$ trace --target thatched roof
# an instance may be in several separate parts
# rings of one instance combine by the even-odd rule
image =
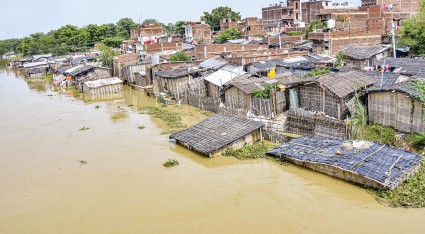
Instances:
[[[419,100],[419,98],[417,97],[425,96],[424,94],[420,92],[415,89],[414,88],[412,84],[413,81],[406,81],[408,82],[399,83],[387,86],[379,87],[374,87],[368,90],[368,93],[381,92],[393,92],[395,91],[404,93],[415,99]]]
[[[385,51],[389,50],[389,47],[375,46],[350,46],[342,50],[342,52],[345,56],[360,60],[367,59],[371,58],[371,57],[381,53]]]
[[[160,71],[159,71],[155,74],[164,78],[177,78],[186,76],[194,74],[200,71],[199,69],[195,69],[191,67],[185,66],[180,66],[182,67],[178,67],[166,70]]]
[[[216,150],[220,149],[264,126],[264,123],[249,120],[245,118],[241,118],[223,114],[219,114],[203,121],[187,129],[171,135],[169,139],[175,139],[180,143],[204,154],[209,154]]]
[[[291,141],[268,152],[268,154],[279,158],[322,165],[330,166],[340,170],[364,177],[379,184],[386,189],[393,189],[409,176],[416,172],[417,168],[420,167],[422,157],[416,154],[384,145],[379,143],[365,142],[356,142],[352,143],[352,148],[350,147],[344,149],[343,145],[349,143],[348,141],[313,137],[302,137]]]
[[[363,88],[368,87],[376,83],[376,80],[370,77],[351,71],[349,72],[340,72],[334,73],[332,72],[319,77],[316,81],[319,85],[325,87],[340,98],[342,98],[359,90]]]

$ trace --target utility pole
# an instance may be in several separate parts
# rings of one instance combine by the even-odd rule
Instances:
[[[281,23],[279,20],[278,24],[279,32],[278,38],[279,36],[279,49],[282,49],[281,36]]]
[[[396,57],[396,50],[395,35],[395,28],[394,21],[392,21],[392,37],[393,51],[393,55],[395,59]]]

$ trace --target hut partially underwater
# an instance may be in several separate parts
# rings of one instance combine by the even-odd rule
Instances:
[[[188,148],[209,156],[210,157],[215,157],[220,155],[227,149],[237,150],[248,144],[252,144],[262,139],[262,129],[264,125],[263,123],[246,119],[223,114],[218,114],[199,123],[189,128],[170,135],[169,139],[174,139],[178,143]]]
[[[305,136],[291,141],[273,149],[266,154],[280,158],[316,171],[352,182],[363,185],[385,190],[390,189],[394,189],[407,178],[417,172],[421,164],[422,157],[416,154],[377,143],[361,141],[351,141],[321,138]]]

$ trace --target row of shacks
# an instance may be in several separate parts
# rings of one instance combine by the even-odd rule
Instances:
[[[393,189],[410,176],[417,172],[421,164],[422,157],[410,152],[376,143],[350,140],[350,118],[354,115],[356,98],[360,100],[366,105],[369,122],[392,127],[400,132],[422,134],[425,128],[423,103],[425,95],[417,86],[425,85],[419,66],[409,67],[403,65],[413,63],[425,65],[425,61],[398,59],[387,59],[385,66],[377,64],[376,71],[350,70],[339,70],[315,77],[306,77],[305,74],[295,72],[294,67],[284,67],[285,61],[262,62],[258,64],[250,64],[242,68],[232,67],[228,63],[210,73],[204,74],[197,69],[173,73],[173,69],[157,73],[163,93],[167,92],[177,100],[202,108],[209,107],[208,98],[218,99],[211,104],[219,107],[208,110],[218,112],[224,112],[185,130],[173,134],[169,137],[187,148],[212,157],[220,155],[227,149],[238,149],[247,144],[251,144],[264,138],[266,125],[260,121],[254,121],[242,116],[246,115],[265,116],[272,119],[283,113],[286,118],[285,131],[307,136],[293,140],[269,152],[269,155],[281,158],[317,171],[352,182],[380,189]],[[266,97],[258,97],[254,94],[271,86],[276,88]],[[277,74],[275,78],[265,78],[273,69]],[[233,76],[225,76],[230,70]],[[198,98],[193,102],[192,95]]]
[[[50,54],[45,54],[43,55],[35,55],[28,57],[17,59],[12,62],[13,67],[22,71],[25,76],[31,79],[39,78],[43,78],[50,74],[53,76],[53,82],[55,86],[64,87],[76,87],[79,91],[92,94],[101,94],[121,91],[123,82],[120,79],[112,77],[111,69],[103,67],[98,63],[96,62],[97,56],[96,54],[78,54],[70,56],[63,56],[55,57]]]
[[[243,66],[235,66],[224,61],[211,59],[201,63],[181,63],[161,65],[132,64],[124,68],[124,82],[140,87],[151,87],[156,91],[156,95],[166,95],[177,102],[194,106],[206,110],[218,113],[224,112],[244,116],[257,116],[275,120],[284,113],[286,118],[285,129],[295,134],[349,138],[350,117],[354,114],[356,96],[360,98],[367,107],[370,122],[392,127],[401,132],[421,134],[424,130],[425,126],[422,106],[423,94],[414,89],[415,82],[421,82],[419,65],[413,68],[404,65],[419,63],[425,66],[425,61],[401,58],[397,59],[386,59],[386,67],[378,65],[380,71],[348,70],[340,70],[316,77],[306,77],[307,72],[316,67],[328,67],[333,61],[313,55],[285,59],[262,62],[256,62]],[[270,95],[260,96],[256,95],[259,90],[271,89]],[[271,79],[266,77],[272,70],[277,75]]]

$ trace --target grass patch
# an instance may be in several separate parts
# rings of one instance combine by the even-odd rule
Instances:
[[[201,111],[200,113],[204,115],[205,116],[210,117],[214,115],[214,113],[207,111]]]
[[[174,167],[180,164],[179,163],[177,160],[173,159],[168,159],[164,164],[163,162],[163,166],[168,168],[169,167]]]
[[[145,107],[140,109],[140,114],[147,114],[159,119],[160,119],[167,123],[167,125],[169,128],[168,130],[161,133],[163,135],[167,135],[165,134],[171,132],[173,133],[188,127],[186,125],[182,123],[182,120],[180,114],[175,112],[170,111],[164,107]]]
[[[268,158],[268,156],[266,156],[266,152],[267,152],[275,147],[274,145],[263,143],[265,142],[260,142],[252,145],[248,145],[238,150],[228,149],[225,150],[223,154],[225,156],[232,156],[237,158],[238,159],[242,160],[251,159]]]
[[[53,81],[53,74],[48,74],[42,77],[42,78],[46,79],[50,81]]]
[[[382,125],[373,124],[373,125],[366,125],[363,131],[363,140],[376,142],[380,142],[387,145],[395,145],[396,137],[396,132],[393,128],[380,126]]]
[[[82,131],[85,131],[90,129],[90,128],[83,126],[85,127],[83,127],[78,130]]]
[[[422,160],[422,166],[418,173],[413,176],[409,178],[398,186],[395,190],[381,191],[377,191],[376,193],[378,197],[382,198],[393,207],[404,207],[421,208],[425,207],[425,162]]]

